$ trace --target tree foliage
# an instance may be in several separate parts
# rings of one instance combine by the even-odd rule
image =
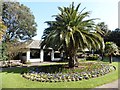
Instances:
[[[105,45],[105,51],[108,55],[110,57],[109,61],[110,61],[111,64],[112,62],[112,55],[119,53],[118,50],[119,52],[118,47],[114,42],[106,42]]]
[[[2,53],[2,48],[3,50],[2,43],[3,37],[5,34],[5,32],[7,28],[6,27],[2,22],[2,20],[0,20],[0,59],[4,59],[3,58],[4,53]]]
[[[0,23],[0,40],[1,42],[3,38],[3,34],[4,35],[7,28],[2,22],[1,20]]]
[[[108,35],[109,36],[111,32],[108,28],[108,25],[105,24],[105,22],[101,22],[96,25],[101,29],[102,33],[101,35],[104,39],[104,40],[106,43],[108,39]]]
[[[4,57],[8,57],[4,59],[11,59],[21,51],[21,47],[24,46],[18,41],[27,41],[31,39],[36,35],[36,26],[37,26],[35,22],[35,18],[33,14],[28,7],[24,5],[19,3],[20,2],[3,2],[2,5],[3,10],[2,11],[2,22],[3,22],[6,27],[7,25],[7,29],[3,38],[2,49],[2,53]]]
[[[25,43],[17,42],[7,42],[6,45],[6,50],[7,52],[6,53],[8,57],[8,60],[14,59],[14,57],[18,55],[22,52],[23,53],[24,51],[25,53],[27,49],[26,48],[27,44],[24,42]]]
[[[119,46],[120,48],[120,29],[118,28],[116,28],[116,29],[112,31],[108,37],[108,41],[110,41],[116,43],[118,47]]]
[[[105,36],[108,31],[108,26],[104,23],[106,22],[101,22],[96,25],[100,27],[100,28],[104,33]]]
[[[113,42],[106,42],[105,45],[105,49],[106,53],[110,54],[114,54],[114,53],[118,52],[118,46]]]
[[[20,40],[28,40],[35,36],[36,34],[36,26],[35,19],[29,8],[18,2],[3,2],[2,19],[3,23],[7,26],[6,36],[3,38],[7,41],[10,41],[15,39]]]
[[[58,15],[54,15],[55,19],[55,21],[49,21],[45,22],[50,26],[46,29],[45,29],[44,33],[42,39],[43,37],[43,43],[42,41],[41,46],[47,48],[47,47],[51,47],[56,50],[64,50],[69,60],[69,67],[74,67],[76,58],[75,59],[76,55],[78,49],[84,50],[86,48],[90,49],[88,50],[95,49],[104,49],[104,43],[103,39],[100,34],[98,34],[102,32],[101,31],[93,21],[97,19],[86,19],[86,17],[89,17],[90,13],[91,12],[83,12],[84,8],[81,12],[78,12],[78,10],[81,4],[79,4],[75,7],[73,2],[69,7],[68,7],[59,7],[57,8],[61,11],[60,12]],[[99,33],[97,33],[98,31]]]

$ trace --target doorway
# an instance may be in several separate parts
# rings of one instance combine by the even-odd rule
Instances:
[[[51,54],[52,50],[48,49],[44,49],[44,61],[51,61]]]

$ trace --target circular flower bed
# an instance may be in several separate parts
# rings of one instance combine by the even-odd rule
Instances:
[[[27,79],[34,81],[45,82],[63,82],[78,81],[84,79],[86,79],[95,78],[106,74],[116,69],[115,68],[115,67],[110,65],[104,64],[100,64],[100,67],[102,67],[97,69],[95,68],[92,70],[87,69],[81,72],[78,72],[78,69],[77,71],[73,70],[70,72],[70,69],[67,73],[65,72],[60,72],[50,73],[38,71],[40,70],[37,68],[36,69],[38,70],[31,70],[28,72],[22,74],[22,76],[26,78]]]

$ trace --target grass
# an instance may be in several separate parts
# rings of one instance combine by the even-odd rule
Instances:
[[[79,63],[79,67],[72,69],[74,68],[70,69],[72,68],[68,68],[68,64],[63,64],[65,63],[62,64],[58,63],[54,65],[44,65],[36,67],[35,67],[31,70],[38,72],[51,73],[55,74],[56,73],[62,73],[66,74],[67,73],[80,72],[89,71],[89,72],[93,70],[103,68],[101,65],[101,61],[100,64],[98,61],[96,64],[95,60],[93,63],[92,61],[90,62],[87,61],[87,63],[85,62],[81,62]]]
[[[1,76],[2,74],[2,88],[93,88],[104,84],[107,83],[111,82],[118,79],[118,73],[120,69],[118,66],[118,62],[113,62],[112,65],[116,66],[117,70],[103,76],[97,78],[93,78],[88,80],[84,80],[75,82],[59,82],[55,83],[43,82],[31,81],[26,79],[20,76],[22,75],[19,73],[21,73],[27,70],[26,68],[17,68],[6,70],[0,73]],[[119,77],[120,79],[120,76]]]

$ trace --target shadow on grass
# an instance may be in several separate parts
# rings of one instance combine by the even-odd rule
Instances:
[[[21,74],[27,72],[31,70],[31,71],[35,71],[39,73],[39,72],[52,73],[61,72],[63,68],[64,65],[60,64],[61,65],[50,65],[36,66],[32,66],[26,67],[28,66],[14,67],[2,68],[2,72],[13,73],[20,73]]]
[[[112,57],[113,61],[112,59],[112,62],[120,62],[120,57]],[[109,57],[104,57],[103,63],[104,62],[108,62],[109,64],[110,59],[109,61]]]
[[[60,72],[63,70],[63,64],[60,64],[56,65],[50,65],[36,66],[37,65],[27,67],[27,66],[13,67],[9,68],[11,67],[6,68],[2,68],[2,72],[13,73],[18,73],[23,74],[21,73],[27,72],[31,70],[39,72],[51,73],[55,73]],[[113,62],[120,62],[120,56],[119,58],[113,57]],[[109,58],[108,57],[104,57],[103,63],[104,62],[108,63],[107,62],[109,63]],[[59,61],[59,63],[60,63],[60,62]]]

